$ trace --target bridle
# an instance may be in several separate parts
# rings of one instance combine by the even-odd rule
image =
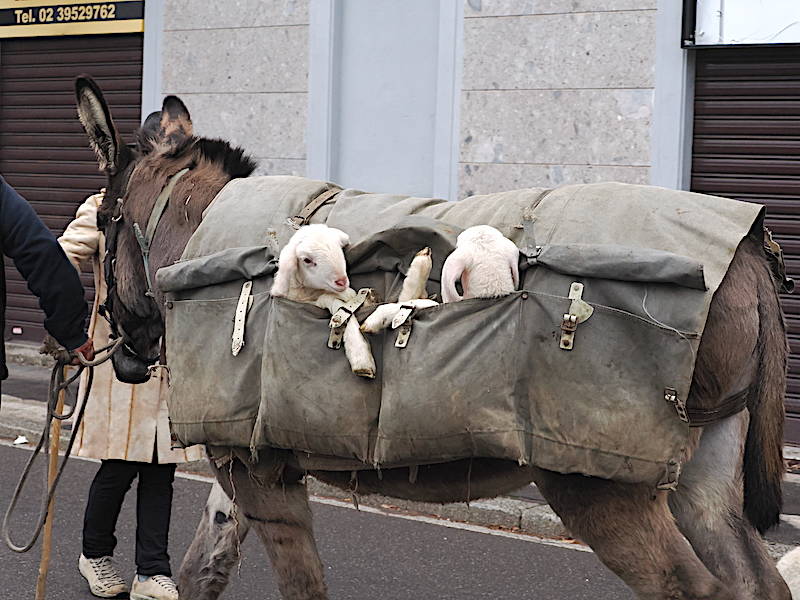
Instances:
[[[123,212],[123,198],[117,198],[111,217],[104,228],[106,252],[103,267],[107,289],[106,300],[98,306],[98,311],[107,321],[111,330],[111,339],[126,338],[124,330],[114,319],[114,303],[119,301],[116,291],[117,280],[115,274],[117,255],[117,246],[119,231],[124,219]],[[138,223],[133,223],[133,231],[140,248],[147,284],[145,295],[155,302],[149,261],[150,247],[173,190],[178,181],[190,168],[185,168],[170,177],[157,198],[149,217],[144,233]],[[158,362],[159,356],[147,357],[141,355],[125,341],[123,347],[126,353],[147,364],[152,364]]]

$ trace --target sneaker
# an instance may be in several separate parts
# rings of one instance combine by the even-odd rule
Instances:
[[[155,575],[142,579],[143,576],[135,575],[130,595],[131,600],[179,600],[179,595],[175,584],[171,578],[165,575]]]
[[[90,559],[81,554],[79,561],[79,571],[88,583],[92,594],[97,597],[104,598],[128,598],[128,587],[124,580],[118,573],[115,567],[111,556],[105,556],[100,558]]]

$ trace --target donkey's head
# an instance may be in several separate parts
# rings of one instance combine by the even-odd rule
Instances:
[[[225,184],[232,178],[250,176],[256,164],[241,151],[220,140],[211,140],[194,136],[190,115],[182,101],[172,95],[165,99],[161,111],[150,115],[134,135],[134,144],[126,145],[121,139],[99,86],[88,75],[76,79],[76,94],[78,113],[100,166],[108,178],[105,196],[98,212],[98,226],[106,237],[106,254],[103,267],[109,292],[104,302],[114,334],[126,338],[122,350],[114,355],[114,366],[119,380],[137,384],[147,379],[147,367],[159,358],[163,333],[163,297],[157,289],[152,289],[158,268],[177,261],[202,218],[202,212]],[[171,181],[173,185],[167,204],[159,218],[151,219],[157,199]]]

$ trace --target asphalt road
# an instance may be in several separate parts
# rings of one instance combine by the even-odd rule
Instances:
[[[314,502],[315,527],[332,600],[403,599],[427,600],[528,599],[557,600],[630,600],[634,596],[602,566],[593,554],[531,541],[447,527]],[[58,493],[53,553],[48,581],[48,600],[81,600],[91,598],[76,566],[80,548],[80,528],[87,489],[97,467],[96,463],[73,458]],[[240,575],[232,581],[222,598],[256,600],[279,600],[279,595],[263,550],[254,535],[244,543]],[[171,533],[171,555],[175,571],[190,540],[210,486],[207,482],[177,478]],[[11,600],[33,598],[41,547],[37,546],[28,554],[15,554],[2,545],[0,549],[0,597]],[[134,510],[135,494],[129,493],[119,524],[116,559],[126,575],[133,576]],[[30,451],[0,445],[0,508],[5,511],[15,482]],[[30,527],[39,504],[36,494],[21,507],[14,529],[18,542]]]

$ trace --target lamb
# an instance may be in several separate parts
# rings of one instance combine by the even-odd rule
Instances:
[[[346,303],[355,298],[357,294],[349,285],[344,254],[342,248],[349,244],[349,237],[344,231],[319,224],[302,226],[292,237],[279,254],[278,269],[273,282],[271,295],[302,303],[309,303],[328,310],[332,314]],[[346,355],[355,374],[363,377],[375,378],[376,367],[369,344],[363,336],[355,317],[351,316],[347,321],[343,337]]]
[[[513,242],[502,235],[500,231],[488,225],[481,225],[467,228],[458,236],[455,250],[447,257],[442,270],[441,285],[442,299],[445,303],[459,301],[466,298],[493,298],[510,294],[517,288],[519,281],[518,265],[519,250]],[[456,289],[456,282],[460,279],[464,296],[459,295]]]

